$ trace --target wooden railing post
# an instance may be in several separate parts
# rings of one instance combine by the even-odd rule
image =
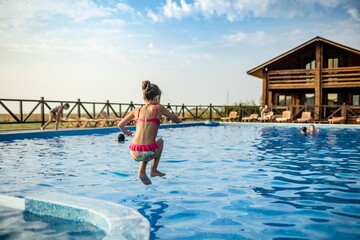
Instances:
[[[182,115],[183,120],[185,117],[185,104],[182,104],[182,109],[181,107]]]
[[[108,116],[110,113],[109,112],[109,108],[110,104],[109,100],[106,100],[106,109]]]
[[[95,103],[91,104],[93,105],[93,115],[95,119],[96,114],[96,110]]]
[[[81,116],[81,101],[79,97],[77,100],[77,117],[80,118]]]
[[[344,101],[341,112],[341,117],[345,117],[346,119],[347,111],[346,103]]]
[[[23,122],[23,101],[21,100],[19,101],[20,115],[20,121]]]
[[[210,108],[209,106],[210,110],[210,119],[208,120],[212,121],[212,104],[210,102]]]
[[[40,102],[41,107],[40,105],[41,113],[41,124],[44,125],[45,123],[45,111],[44,107],[45,107],[44,101],[44,97],[41,97]]]
[[[239,117],[240,121],[241,121],[243,114],[243,109],[241,103],[239,103]]]

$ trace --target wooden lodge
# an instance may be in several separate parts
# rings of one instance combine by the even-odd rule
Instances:
[[[346,122],[355,122],[356,118],[360,117],[360,51],[320,37],[316,37],[299,46],[252,69],[247,72],[250,75],[263,79],[262,96],[262,105],[267,104],[276,114],[280,114],[284,110],[291,110],[293,118],[299,117],[303,111],[311,111],[314,118],[316,121],[326,120],[330,117],[340,116],[346,118]]]

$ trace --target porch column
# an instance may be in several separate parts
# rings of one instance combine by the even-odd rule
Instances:
[[[323,62],[322,60],[323,56],[322,55],[323,51],[323,47],[321,43],[319,41],[316,45],[315,56],[316,56],[315,63],[315,74],[314,85],[315,99],[314,118],[316,120],[320,120],[322,117],[321,113],[322,97],[321,75]]]
[[[263,70],[263,79],[262,96],[262,107],[263,107],[267,104],[269,103],[268,94],[269,89],[268,76],[268,69],[266,68],[264,69]]]
[[[263,79],[262,94],[262,101],[261,106],[264,107],[264,106],[267,102],[267,83],[265,78]]]

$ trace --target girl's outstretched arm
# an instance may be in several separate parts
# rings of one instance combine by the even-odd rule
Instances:
[[[118,126],[123,133],[128,136],[131,136],[132,134],[132,132],[127,130],[126,129],[125,127],[134,117],[135,116],[134,113],[135,110],[134,110],[131,112],[122,119],[118,124]]]
[[[174,114],[172,113],[162,105],[160,105],[160,112],[168,118],[173,122],[175,123],[179,123],[181,122],[179,118]]]

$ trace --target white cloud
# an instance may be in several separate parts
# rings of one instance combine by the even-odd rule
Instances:
[[[267,36],[266,35],[264,31],[258,31],[251,33],[239,32],[235,34],[227,35],[223,36],[223,39],[230,43],[245,42],[245,41],[248,42],[259,44],[264,44],[269,41],[268,40],[269,37]]]
[[[246,39],[248,35],[249,34],[247,34],[243,32],[240,32],[235,34],[223,36],[223,40],[224,39],[230,42],[240,42]]]
[[[123,12],[128,13],[133,13],[134,11],[134,9],[130,6],[124,3],[118,3],[117,6],[118,9]]]
[[[331,0],[327,1],[319,0],[310,0],[306,1],[300,0],[287,1],[279,0],[195,0],[191,3],[188,3],[187,0],[180,0],[180,3],[174,0],[167,0],[165,5],[160,8],[158,14],[151,12],[151,17],[154,21],[154,15],[158,18],[163,17],[171,19],[171,18],[180,19],[187,17],[203,16],[206,19],[216,16],[217,17],[226,17],[228,21],[242,20],[247,17],[261,17],[284,18],[290,18],[298,16],[307,16],[316,14],[319,9],[336,8],[341,2],[341,0]]]
[[[356,21],[360,21],[360,16],[358,10],[359,9],[354,8],[350,8],[347,10],[347,14],[348,13],[351,15],[352,19]]]
[[[104,7],[97,5],[90,0],[77,0],[79,1],[65,0],[60,1],[54,0],[22,0],[16,1],[8,0],[0,1],[0,17],[1,27],[18,27],[29,26],[60,16],[66,17],[73,21],[81,21],[97,17],[106,17],[111,15],[114,9]]]
[[[155,14],[152,10],[149,9],[147,12],[147,17],[149,17],[152,21],[156,23],[156,22],[160,22],[161,21],[159,16]]]
[[[126,21],[119,19],[105,19],[101,20],[101,23],[105,25],[106,26],[122,27],[123,26],[126,24]]]
[[[179,6],[176,2],[172,2],[172,0],[167,0],[166,4],[163,8],[163,13],[166,17],[180,19],[189,15],[190,15],[195,8],[191,5],[186,3],[186,1],[185,0],[181,0]]]

